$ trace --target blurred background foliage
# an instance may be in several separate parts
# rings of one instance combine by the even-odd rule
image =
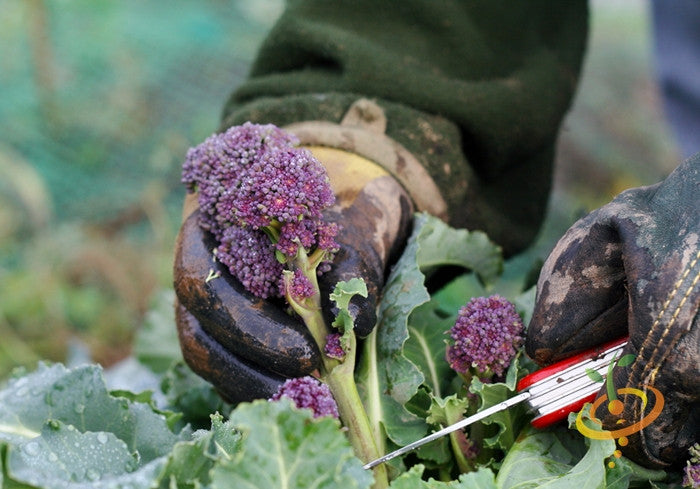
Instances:
[[[0,377],[19,364],[31,367],[40,359],[74,362],[89,358],[109,367],[130,353],[134,333],[142,324],[156,294],[171,287],[171,257],[183,194],[179,180],[180,166],[187,149],[215,131],[226,96],[243,80],[260,42],[282,9],[281,0],[151,0],[3,0],[0,4]],[[622,189],[659,181],[679,163],[676,149],[663,117],[653,71],[648,5],[641,0],[609,1],[593,1],[590,45],[579,93],[563,127],[550,214],[536,248],[543,257],[559,235],[582,213],[603,204]]]

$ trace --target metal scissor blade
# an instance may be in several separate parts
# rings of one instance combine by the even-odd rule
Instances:
[[[463,428],[467,426],[483,419],[495,413],[506,410],[515,405],[526,400],[531,397],[530,392],[524,391],[515,396],[451,425],[407,445],[381,457],[364,465],[363,469],[370,469],[380,464],[411,451],[423,445],[450,433]]]

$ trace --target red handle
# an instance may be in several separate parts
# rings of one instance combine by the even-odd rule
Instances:
[[[531,420],[531,425],[538,429],[542,429],[548,427],[566,419],[570,413],[580,411],[586,403],[594,401],[598,393],[594,393],[578,400],[568,405],[550,413],[538,416]]]
[[[591,349],[581,352],[563,360],[538,370],[522,378],[517,385],[517,390],[522,391],[540,381],[556,375],[566,369],[588,360],[593,359],[608,350],[626,342],[628,338],[624,337],[595,347]],[[575,401],[555,411],[539,416],[532,420],[531,424],[537,428],[544,428],[565,419],[569,413],[579,411],[585,403],[593,401],[598,394],[594,393],[575,400]]]

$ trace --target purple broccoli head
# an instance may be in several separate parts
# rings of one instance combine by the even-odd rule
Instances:
[[[447,346],[447,360],[454,370],[464,375],[471,371],[481,377],[502,376],[522,344],[523,323],[513,304],[500,296],[494,295],[490,297],[476,297],[460,309],[456,322],[449,332],[453,342]]]
[[[338,226],[322,221],[322,212],[336,201],[325,168],[306,149],[298,147],[298,139],[273,125],[245,123],[209,137],[201,144],[189,150],[182,170],[182,181],[190,192],[197,192],[201,214],[200,225],[212,233],[220,244],[217,250],[217,257],[248,290],[260,297],[281,296],[279,288],[282,264],[273,262],[295,258],[300,245],[307,250],[320,249],[329,251],[326,262],[332,258],[332,252],[338,248],[335,238]]]
[[[327,385],[310,376],[295,378],[286,380],[270,400],[274,401],[278,400],[282,397],[287,397],[294,401],[295,405],[299,408],[308,408],[313,410],[314,417],[331,416],[338,418],[338,414],[337,405]]]

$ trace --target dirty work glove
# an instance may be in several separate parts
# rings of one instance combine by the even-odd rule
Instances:
[[[313,339],[301,321],[285,312],[283,302],[259,299],[246,291],[221,263],[212,260],[212,251],[217,245],[213,236],[199,227],[199,210],[195,209],[185,218],[177,241],[174,268],[174,281],[177,298],[176,319],[184,359],[196,373],[213,383],[224,398],[232,402],[271,397],[286,378],[307,375],[319,366],[320,356]],[[325,219],[339,223],[340,231],[336,239],[340,246],[330,270],[319,278],[321,294],[326,299],[324,310],[332,317],[331,307],[327,299],[337,282],[355,277],[363,277],[368,287],[368,298],[354,297],[350,310],[355,315],[357,335],[366,336],[376,323],[375,306],[387,265],[401,248],[407,234],[413,210],[412,202],[400,184],[382,168],[366,159],[346,151],[323,148],[311,149],[327,168],[336,197],[336,204],[326,211]],[[219,272],[220,278],[206,280],[212,272]]]
[[[645,391],[650,403],[644,411],[637,395],[620,395],[625,408],[620,415],[613,415],[602,406],[596,414],[609,431],[641,421],[657,399],[650,388],[658,389],[664,400],[662,414],[645,428],[627,436],[629,444],[620,447],[625,456],[648,467],[667,468],[683,464],[688,458],[688,448],[700,439],[700,330],[698,310],[700,297],[700,153],[685,162],[660,184],[628,190],[606,205],[577,222],[559,241],[543,267],[537,287],[536,305],[528,331],[525,350],[538,364],[547,365],[573,353],[629,334],[629,341],[623,353],[635,355],[630,366],[613,368],[613,377],[615,389],[626,387]],[[604,387],[598,396],[606,394]]]

